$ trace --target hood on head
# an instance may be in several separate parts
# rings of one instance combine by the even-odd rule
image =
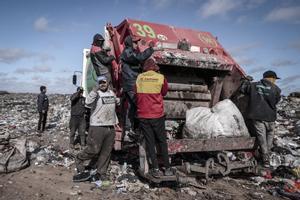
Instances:
[[[125,46],[128,47],[133,47],[133,42],[137,42],[141,40],[141,38],[133,36],[128,35],[125,39],[124,42]]]

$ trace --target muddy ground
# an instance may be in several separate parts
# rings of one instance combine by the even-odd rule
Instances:
[[[48,166],[38,167],[32,166],[23,170],[12,173],[0,175],[0,200],[9,200],[22,199],[26,200],[33,199],[80,199],[84,200],[95,199],[112,199],[110,200],[131,199],[150,199],[187,199],[231,199],[236,200],[249,199],[282,199],[271,195],[267,191],[262,190],[260,186],[256,186],[252,183],[244,179],[221,178],[210,182],[206,185],[204,185],[205,189],[200,189],[192,187],[190,191],[185,187],[167,186],[155,187],[148,189],[143,189],[135,193],[131,192],[118,194],[114,184],[106,188],[95,188],[94,184],[88,182],[80,183],[73,183],[71,180],[74,172],[73,169],[67,169],[63,167],[56,167]]]

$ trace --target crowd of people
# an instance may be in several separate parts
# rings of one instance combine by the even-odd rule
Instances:
[[[89,167],[97,170],[93,175],[94,180],[110,181],[107,172],[114,143],[115,133],[115,128],[119,123],[115,107],[121,105],[124,115],[122,120],[124,132],[123,139],[135,133],[136,128],[143,135],[145,140],[147,153],[151,166],[150,172],[153,177],[172,176],[173,173],[170,167],[167,142],[165,131],[165,116],[164,112],[163,97],[168,93],[168,83],[166,77],[159,72],[159,67],[151,56],[156,49],[151,41],[148,48],[141,53],[138,48],[139,38],[131,36],[127,36],[124,40],[125,47],[120,57],[120,61],[122,64],[122,95],[121,100],[117,97],[113,89],[111,71],[112,62],[116,59],[109,53],[110,49],[104,46],[104,39],[102,35],[96,34],[93,39],[90,55],[92,63],[97,75],[97,83],[86,97],[83,96],[83,87],[78,87],[76,92],[71,95],[70,142],[70,149],[74,149],[75,137],[77,131],[80,139],[81,150],[76,156],[76,163],[77,173],[73,178],[73,182],[85,181],[91,179],[91,173],[85,170],[84,161],[90,160]],[[276,105],[280,99],[280,90],[276,84],[277,76],[275,72],[266,70],[261,81],[255,82],[249,80],[242,82],[239,92],[248,97],[248,102],[245,115],[244,116],[250,133],[257,138],[264,167],[268,167],[269,156],[273,141],[274,127],[276,116]],[[43,132],[45,128],[49,103],[46,93],[46,87],[41,85],[37,101],[39,114],[38,131]],[[163,168],[159,168],[155,147],[156,145],[160,147],[163,163]],[[90,108],[89,124],[86,124],[86,116],[87,108]],[[87,138],[86,133],[87,125],[89,126]],[[127,102],[127,107],[123,106]]]

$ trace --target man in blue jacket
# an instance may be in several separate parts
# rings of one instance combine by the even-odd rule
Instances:
[[[129,36],[127,36],[124,41],[125,47],[121,55],[122,67],[122,86],[125,97],[124,99],[128,101],[128,108],[125,114],[125,133],[128,132],[130,133],[134,128],[134,123],[136,112],[136,98],[134,90],[135,83],[137,78],[138,74],[142,72],[142,63],[152,55],[154,51],[154,42],[149,43],[149,48],[142,52],[138,51],[138,43],[140,40],[140,38]]]
[[[48,98],[46,94],[46,86],[41,86],[40,88],[40,92],[42,92],[38,95],[37,102],[38,110],[39,114],[38,129],[39,132],[43,132],[45,129],[46,122],[47,118],[47,115],[49,104]]]

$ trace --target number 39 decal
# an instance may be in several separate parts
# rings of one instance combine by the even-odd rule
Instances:
[[[150,26],[146,25],[141,25],[137,23],[134,23],[133,26],[137,29],[136,34],[142,37],[145,37],[156,38],[156,35],[154,31]]]

